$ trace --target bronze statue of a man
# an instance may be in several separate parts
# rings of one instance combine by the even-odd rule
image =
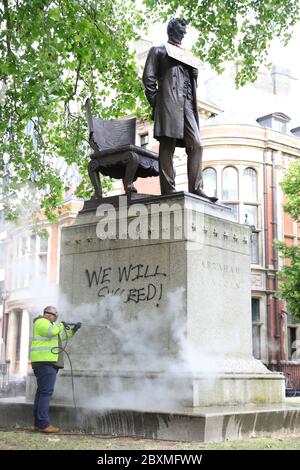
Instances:
[[[214,202],[218,199],[207,196],[202,189],[202,156],[203,150],[200,140],[196,93],[198,70],[193,67],[170,56],[165,45],[157,47],[152,47],[149,51],[144,70],[143,79],[146,96],[153,110],[154,126],[154,137],[160,142],[159,157],[161,194],[170,194],[176,192],[175,183],[175,172],[173,162],[173,155],[176,147],[185,147],[188,158],[187,167],[189,192],[207,198]],[[187,20],[174,18],[169,21],[167,29],[168,43],[179,48],[186,31]]]

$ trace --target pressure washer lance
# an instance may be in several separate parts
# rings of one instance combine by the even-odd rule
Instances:
[[[72,394],[74,406],[75,410],[77,408],[75,396],[74,384],[74,380],[72,363],[71,359],[66,349],[68,344],[68,341],[67,330],[73,327],[73,328],[78,324],[76,323],[69,323],[63,322],[64,326],[65,334],[65,343],[61,346],[53,347],[51,350],[52,353],[57,355],[61,352],[65,353],[68,359],[70,367],[71,375],[72,390]],[[102,328],[110,328],[110,326],[105,324],[97,325],[85,324],[85,326],[89,326],[95,328],[99,327]],[[81,327],[81,322],[80,325]]]
[[[106,328],[110,329],[111,327],[109,325],[103,324],[96,324],[96,325],[94,324],[84,323],[84,326],[95,328]],[[67,325],[70,327],[73,327],[77,324],[75,323],[68,323]]]

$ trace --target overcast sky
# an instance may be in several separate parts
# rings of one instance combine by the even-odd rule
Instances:
[[[294,29],[294,33],[292,38],[287,47],[284,48],[279,42],[278,40],[274,41],[270,53],[270,58],[273,59],[272,61],[280,64],[289,66],[292,72],[297,75],[300,80],[300,56],[299,52],[300,42],[300,23],[298,23]]]

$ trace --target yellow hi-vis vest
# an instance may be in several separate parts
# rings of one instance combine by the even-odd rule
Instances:
[[[53,349],[59,347],[59,337],[61,341],[63,341],[73,336],[72,330],[65,330],[63,323],[58,323],[60,324],[52,323],[45,317],[39,317],[34,321],[33,336],[31,344],[30,357],[31,362],[57,362],[59,357],[59,349]]]

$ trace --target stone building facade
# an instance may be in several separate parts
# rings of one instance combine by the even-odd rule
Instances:
[[[1,364],[9,363],[9,380],[21,378],[27,374],[29,363],[29,343],[33,317],[40,315],[44,306],[55,302],[57,294],[56,287],[58,282],[59,268],[60,236],[62,227],[73,223],[83,203],[72,199],[66,202],[64,208],[58,219],[57,223],[52,224],[41,215],[38,223],[16,226],[12,226],[7,230],[5,242],[3,248],[5,252],[5,297],[3,301],[3,313],[1,329]]]

